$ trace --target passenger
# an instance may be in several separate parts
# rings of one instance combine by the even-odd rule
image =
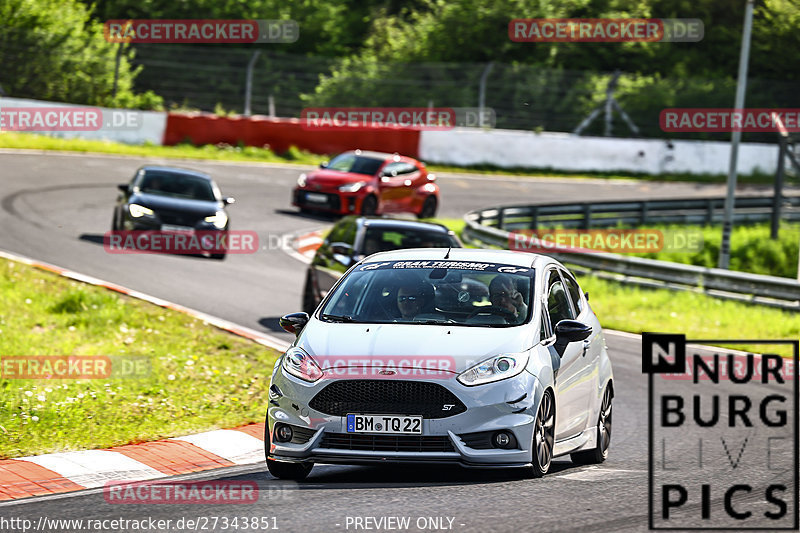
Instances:
[[[523,295],[515,288],[512,278],[508,275],[500,274],[491,281],[489,287],[491,305],[506,310],[513,314],[518,319],[524,319],[527,315],[528,308],[524,301]]]

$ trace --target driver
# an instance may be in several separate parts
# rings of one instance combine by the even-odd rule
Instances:
[[[413,320],[416,316],[422,312],[428,302],[428,295],[424,283],[408,281],[400,285],[397,291],[397,306],[403,320]]]
[[[491,305],[507,310],[519,319],[527,316],[528,307],[524,302],[522,294],[516,290],[512,278],[508,275],[504,274],[500,274],[491,280],[489,287]]]

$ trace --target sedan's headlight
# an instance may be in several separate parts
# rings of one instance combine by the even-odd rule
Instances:
[[[297,181],[297,186],[302,188],[306,186],[307,182],[307,175],[303,172],[299,177]]]
[[[203,218],[205,222],[212,223],[215,227],[219,229],[223,229],[226,225],[228,221],[228,218],[224,211],[219,211],[214,215]]]
[[[459,382],[467,386],[473,386],[501,380],[516,376],[522,372],[527,365],[529,357],[527,353],[517,353],[515,354],[505,354],[493,357],[482,362],[461,373],[457,378]]]
[[[150,216],[154,214],[153,210],[145,207],[138,204],[129,204],[128,208],[130,213],[132,217],[137,218],[144,216]]]
[[[290,374],[298,378],[308,382],[314,382],[322,378],[323,372],[313,358],[302,349],[297,347],[291,347],[286,353],[283,358],[283,369]]]
[[[364,181],[358,181],[360,182],[349,183],[341,186],[337,189],[342,192],[356,192],[368,184]]]

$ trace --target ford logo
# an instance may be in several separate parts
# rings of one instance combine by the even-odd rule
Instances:
[[[391,370],[384,370],[386,369],[378,371],[378,374],[383,375],[395,375],[396,373],[395,371]]]

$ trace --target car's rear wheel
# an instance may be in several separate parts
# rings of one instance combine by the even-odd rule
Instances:
[[[533,440],[531,468],[530,473],[533,477],[538,478],[543,476],[549,471],[552,460],[554,444],[555,412],[555,408],[551,391],[547,391],[543,396],[539,406],[535,422]]]
[[[418,218],[433,218],[436,214],[438,204],[435,196],[428,196],[425,200],[419,214],[418,213]]]
[[[119,231],[119,227],[117,221],[117,215],[116,210],[112,216],[111,231]]]
[[[264,445],[265,443],[265,457],[268,469],[271,475],[279,479],[294,480],[299,481],[305,479],[311,471],[313,467],[313,463],[285,463],[269,459],[270,441],[269,426],[268,419],[265,424]]]
[[[362,203],[361,210],[361,214],[367,216],[375,215],[377,211],[377,200],[375,196],[371,195],[365,197]]]
[[[597,424],[597,445],[594,449],[577,452],[571,454],[572,462],[580,465],[597,464],[604,462],[608,456],[610,445],[612,422],[612,405],[613,393],[609,385],[604,393]]]
[[[318,303],[314,295],[313,277],[310,271],[307,272],[303,295],[303,301],[302,303],[303,311],[310,315],[312,315],[316,308]]]
[[[226,257],[226,253],[221,253],[217,254],[212,254],[210,255],[211,259],[220,260],[224,260]]]

